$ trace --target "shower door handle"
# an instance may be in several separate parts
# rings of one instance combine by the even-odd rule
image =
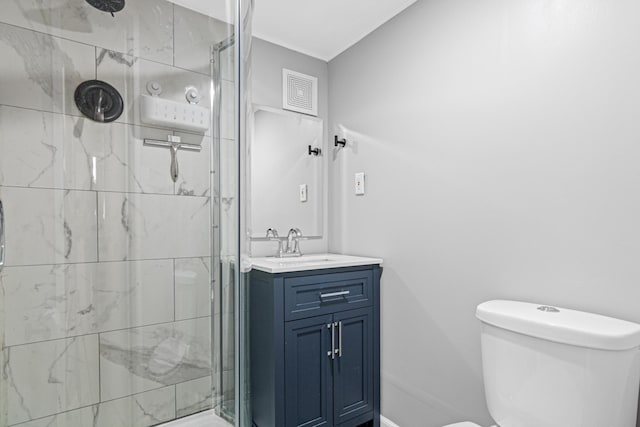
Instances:
[[[3,268],[5,263],[5,221],[3,204],[0,199],[0,272]]]

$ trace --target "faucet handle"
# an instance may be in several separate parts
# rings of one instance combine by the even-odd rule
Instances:
[[[302,237],[302,233],[300,229],[298,228],[292,228],[289,230],[289,234],[296,237]]]
[[[269,228],[266,232],[266,238],[274,239],[278,239],[279,238],[277,230],[273,228]]]
[[[278,243],[277,255],[278,257],[282,257],[283,251],[283,239],[279,237],[277,230],[273,228],[269,228],[266,232],[266,238],[273,241],[277,241]]]

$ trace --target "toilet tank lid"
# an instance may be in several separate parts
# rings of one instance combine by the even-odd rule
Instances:
[[[625,350],[640,346],[640,325],[635,323],[605,316],[591,313],[524,302],[500,300],[491,300],[478,305],[476,315],[482,322],[518,333],[565,344],[597,349],[610,350]]]

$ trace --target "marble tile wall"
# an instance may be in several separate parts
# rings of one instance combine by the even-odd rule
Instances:
[[[199,134],[147,125],[141,121],[138,100],[151,79],[162,84],[163,97],[183,102],[186,86],[196,86],[202,95],[202,106],[210,103],[209,46],[231,36],[231,26],[162,0],[130,0],[123,11],[112,17],[89,6],[84,0],[6,0],[0,18],[0,196],[5,206],[7,255],[6,266],[0,274],[0,412],[0,426],[43,427],[146,427],[211,408],[218,356],[211,351],[212,318],[220,315],[218,303],[211,310],[211,280],[216,276],[211,261],[211,205],[217,206],[218,193],[210,191],[217,172],[209,159],[218,145],[234,147],[233,57],[231,48],[223,54],[221,141],[211,142],[212,131]],[[84,118],[75,106],[72,93],[80,82],[96,78],[107,81],[122,93],[126,111],[115,123],[103,124]],[[166,149],[142,146],[143,138],[166,139],[167,135],[179,135],[183,141],[202,144],[202,152],[179,152],[180,176],[175,184],[169,175],[170,153]]]

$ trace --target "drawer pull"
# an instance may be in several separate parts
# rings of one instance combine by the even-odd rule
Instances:
[[[350,294],[350,291],[348,290],[344,291],[342,291],[327,293],[321,293],[320,296],[321,299],[335,297],[342,296],[346,296]]]

